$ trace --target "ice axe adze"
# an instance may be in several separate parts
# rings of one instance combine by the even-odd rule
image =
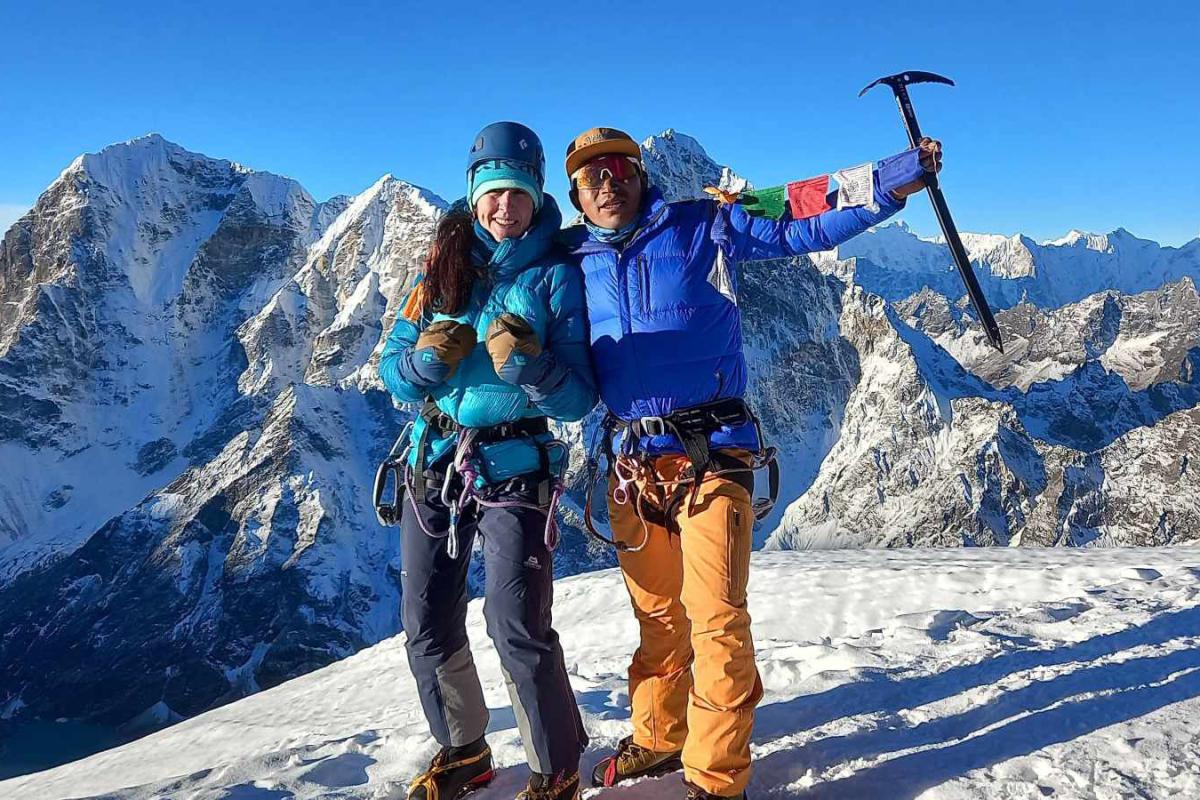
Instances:
[[[977,280],[940,188],[936,171],[925,175],[926,186],[938,221],[959,273],[964,283],[971,303],[991,344],[999,351],[1004,352],[1000,331]],[[908,71],[876,79],[859,93],[860,97],[876,85],[885,84],[891,88],[895,96],[906,127],[911,146],[916,147],[922,136],[907,89],[908,84],[928,82],[954,85],[953,81],[937,74],[920,71]]]

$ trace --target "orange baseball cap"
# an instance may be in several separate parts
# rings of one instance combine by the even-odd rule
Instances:
[[[600,155],[617,154],[634,157],[641,161],[641,151],[637,142],[629,134],[614,128],[596,127],[587,130],[577,136],[567,147],[565,166],[568,179],[582,166],[588,161]]]

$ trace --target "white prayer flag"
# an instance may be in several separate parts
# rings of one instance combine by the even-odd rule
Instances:
[[[841,170],[834,173],[834,178],[838,182],[837,203],[838,210],[850,207],[865,207],[873,213],[878,212],[879,208],[874,201],[873,180],[873,163],[869,162],[858,166]]]

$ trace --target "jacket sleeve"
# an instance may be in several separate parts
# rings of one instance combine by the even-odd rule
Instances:
[[[552,384],[544,387],[524,387],[530,398],[544,414],[554,419],[570,422],[582,419],[596,404],[598,397],[592,368],[583,281],[581,271],[573,265],[559,264],[549,271],[549,298],[550,320],[547,330],[545,346],[553,355],[557,363],[565,368]]]
[[[385,344],[379,363],[379,375],[384,384],[398,402],[405,403],[413,403],[423,401],[428,394],[429,384],[421,380],[409,366],[415,344],[419,335],[419,328],[415,323],[406,317],[406,311],[412,303],[416,288],[405,300]]]
[[[778,220],[748,214],[740,204],[735,203],[721,206],[720,213],[725,214],[730,228],[731,257],[735,261],[749,261],[792,256],[831,249],[892,216],[905,206],[905,200],[897,200],[888,192],[880,191],[879,172],[874,170],[874,194],[879,210],[873,213],[864,207],[827,211],[821,214],[798,220],[792,219],[788,213]],[[830,205],[835,205],[835,195],[830,195]]]

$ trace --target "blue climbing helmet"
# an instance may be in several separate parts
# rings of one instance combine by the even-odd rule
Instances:
[[[467,175],[467,197],[472,208],[482,192],[509,185],[530,192],[540,209],[545,176],[545,157],[541,141],[531,129],[519,123],[506,121],[489,124],[476,135],[468,156]]]

